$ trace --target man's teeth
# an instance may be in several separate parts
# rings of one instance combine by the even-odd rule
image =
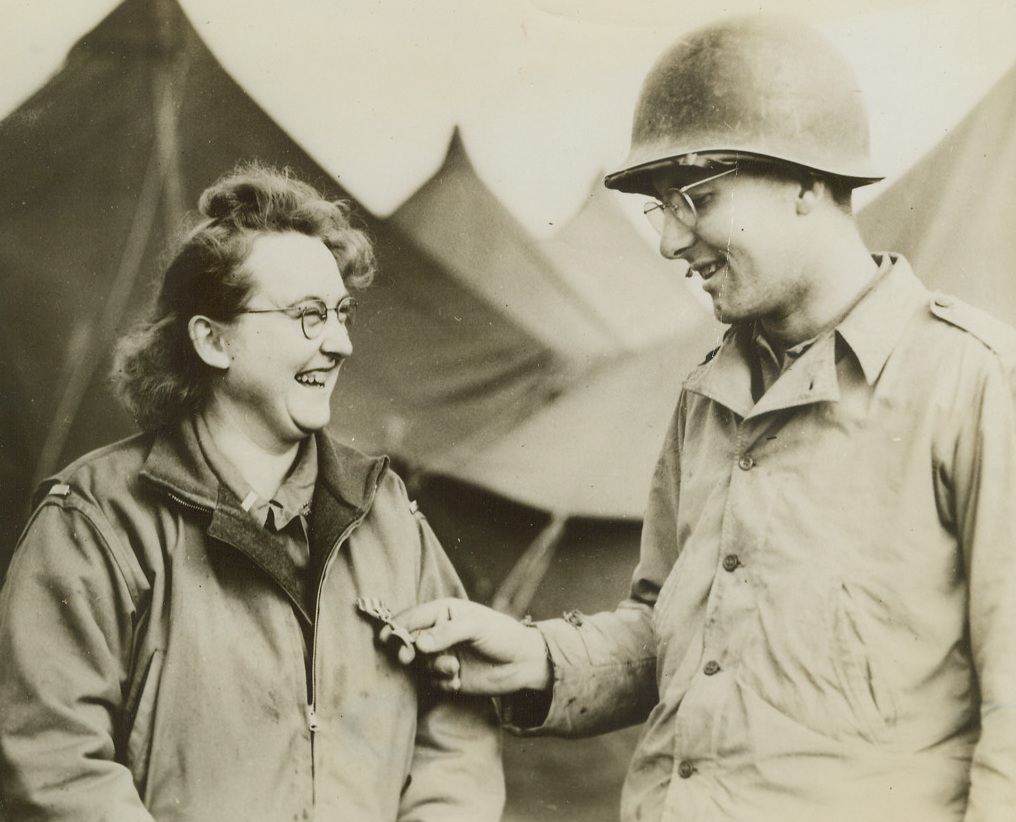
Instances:
[[[716,262],[707,264],[702,266],[696,267],[696,272],[701,276],[703,280],[707,280],[723,267],[723,261],[718,261]]]

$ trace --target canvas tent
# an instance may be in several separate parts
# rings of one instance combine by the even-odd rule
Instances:
[[[664,259],[634,231],[609,191],[597,184],[576,216],[551,238],[540,243],[541,250],[563,276],[585,281],[590,308],[601,313],[622,342],[611,358],[603,358],[569,382],[562,392],[533,414],[479,448],[467,442],[445,453],[430,465],[432,471],[453,476],[528,505],[562,516],[641,520],[652,470],[683,379],[718,343],[722,330],[703,303],[693,298],[688,287],[698,285],[675,274],[676,265]],[[640,300],[618,298],[618,293],[630,289],[640,292]]]
[[[572,374],[557,395],[526,418],[500,430],[481,429],[426,462],[426,471],[459,479],[530,506],[562,516],[640,519],[653,466],[682,378],[717,343],[721,328],[669,264],[636,232],[599,180],[578,213],[548,240],[531,240],[476,176],[457,132],[442,166],[390,219],[440,262],[453,278],[511,317],[569,363]]]
[[[1016,325],[1016,200],[1016,92],[1016,68],[1015,64],[954,130],[859,215],[862,229],[870,247],[902,251],[927,286],[949,292]]]
[[[546,346],[556,349],[577,363],[618,350],[619,343],[608,326],[590,307],[580,293],[569,286],[540,249],[477,176],[469,160],[459,130],[455,130],[445,159],[438,171],[393,214],[390,219],[456,279],[487,302],[498,307]]]
[[[529,600],[534,617],[551,616],[565,607],[603,608],[621,596],[636,554],[643,488],[682,375],[714,344],[717,330],[642,240],[627,230],[608,193],[596,187],[582,212],[550,241],[533,242],[515,229],[477,178],[457,137],[435,179],[390,222],[358,211],[381,251],[384,275],[366,295],[356,346],[336,397],[335,430],[370,451],[393,451],[410,464],[446,474],[419,482],[420,500],[460,569],[483,599],[497,596],[517,559],[556,540],[556,563],[533,555],[534,573],[513,604]],[[239,159],[256,156],[292,168],[336,195],[346,196],[333,168],[323,169],[224,72],[172,0],[128,0],[74,48],[63,71],[0,124],[0,157],[6,180],[0,199],[0,275],[7,291],[0,307],[0,476],[3,541],[9,547],[31,479],[91,447],[131,430],[102,379],[108,342],[134,317],[147,297],[165,239],[181,213],[203,187]],[[974,261],[985,279],[1001,283],[984,303],[999,303],[1013,293],[1004,264],[1012,216],[1012,81],[987,114],[955,131],[965,136],[861,214],[877,246],[901,248],[914,259],[922,276],[935,278],[940,259]],[[509,818],[599,819],[613,816],[598,798],[616,791],[634,737],[613,735],[560,749],[560,759],[569,774],[578,766],[586,780],[561,784],[551,742],[508,742],[515,801],[539,809]],[[489,278],[512,275],[506,261],[520,261],[541,295],[540,314],[522,321],[526,295]],[[432,208],[467,224],[487,246],[460,247],[461,231],[435,243],[431,231],[450,231]],[[635,288],[628,274],[653,282],[650,314],[633,301],[609,298]],[[940,287],[963,294],[949,278],[959,267],[946,265]],[[930,238],[949,240],[948,247],[923,245]],[[563,329],[577,329],[578,348]],[[462,200],[448,199],[458,185]]]
[[[703,304],[693,299],[673,269],[639,236],[616,204],[616,195],[596,180],[577,214],[547,239],[533,240],[476,174],[460,132],[456,129],[441,167],[390,217],[392,221],[443,266],[449,273],[547,345],[572,360],[577,367],[599,365],[597,360],[647,348],[698,324],[706,313]]]

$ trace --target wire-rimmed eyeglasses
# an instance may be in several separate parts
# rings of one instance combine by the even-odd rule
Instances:
[[[303,335],[309,340],[313,340],[320,336],[326,324],[329,312],[334,312],[339,323],[348,330],[352,326],[358,305],[354,298],[347,295],[333,308],[328,308],[324,301],[319,299],[311,300],[292,306],[284,308],[256,309],[239,309],[236,314],[257,314],[280,313],[292,319],[300,320]]]
[[[662,201],[652,200],[645,203],[643,211],[653,228],[662,236],[665,225],[665,217],[667,210],[683,225],[689,229],[694,229],[699,215],[693,200],[687,192],[695,187],[715,180],[736,171],[736,167],[731,167],[713,175],[678,188],[667,189],[664,193]]]

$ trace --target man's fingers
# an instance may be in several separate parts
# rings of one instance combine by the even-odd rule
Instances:
[[[394,643],[397,647],[397,656],[400,663],[404,665],[410,664],[416,658],[416,652],[413,646],[404,642],[401,638],[396,636],[394,631],[389,625],[383,625],[378,632],[378,640],[383,645],[389,645],[390,640],[394,640]]]
[[[477,639],[475,622],[467,618],[453,618],[446,621],[440,622],[420,633],[416,639],[416,647],[420,652],[430,654],[439,653],[461,643],[473,641]]]
[[[477,639],[477,621],[469,617],[476,606],[465,600],[445,598],[422,604],[402,612],[396,618],[398,622],[415,635],[416,648],[421,652],[428,654],[440,653],[457,644]]]
[[[447,599],[435,600],[412,607],[396,615],[396,621],[412,633],[429,628],[442,621],[447,621],[454,612],[463,604],[463,600]]]
[[[430,665],[432,671],[447,678],[453,678],[459,675],[461,666],[458,657],[450,653],[440,654],[431,660]]]

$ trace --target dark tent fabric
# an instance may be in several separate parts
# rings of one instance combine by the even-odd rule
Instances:
[[[456,129],[442,167],[392,215],[391,220],[443,265],[451,274],[490,303],[497,306],[546,345],[577,362],[619,349],[619,341],[605,322],[588,305],[581,292],[563,279],[535,242],[501,204],[475,173],[460,135]]]
[[[694,298],[676,263],[664,259],[633,229],[607,189],[598,184],[578,213],[555,236],[539,245],[564,280],[585,284],[581,299],[610,326],[621,345],[612,358],[601,357],[592,367],[575,376],[555,399],[494,439],[487,435],[483,442],[465,440],[430,464],[430,470],[456,477],[527,505],[566,516],[641,519],[653,469],[684,377],[717,345],[723,329],[703,302]]]
[[[654,246],[637,232],[619,205],[619,197],[631,201],[632,196],[609,190],[597,178],[579,212],[539,246],[566,282],[581,286],[582,297],[620,343],[620,350],[630,352],[648,349],[668,339],[678,345],[695,345],[704,320],[719,330],[720,325],[712,320],[706,295],[701,292],[698,299],[691,293],[700,286],[681,277],[679,265],[662,257]]]
[[[694,299],[674,264],[663,259],[638,235],[606,189],[598,183],[578,213],[548,240],[532,241],[476,175],[458,132],[454,133],[443,166],[392,216],[393,221],[438,259],[452,276],[500,308],[574,365],[575,372],[558,396],[525,419],[501,430],[480,429],[426,463],[427,470],[463,480],[520,502],[558,514],[611,518],[641,518],[652,469],[683,378],[715,343],[722,329],[702,303]]]
[[[288,167],[335,196],[350,196],[316,164],[224,72],[173,0],[127,0],[73,47],[62,71],[0,124],[0,159],[6,178],[0,200],[0,274],[6,294],[0,310],[0,476],[3,484],[0,532],[6,557],[24,515],[31,484],[73,457],[134,429],[113,399],[105,374],[111,342],[138,316],[152,292],[166,244],[185,208],[194,204],[201,190],[238,161],[252,158]],[[358,216],[380,250],[382,274],[361,301],[365,305],[353,340],[357,350],[344,372],[334,403],[334,430],[367,450],[389,450],[411,462],[423,461],[481,428],[508,427],[558,391],[563,364],[556,354],[448,275],[438,263],[397,228],[359,209]]]
[[[675,265],[664,260],[633,228],[614,199],[619,196],[596,181],[577,214],[545,240],[534,240],[478,177],[458,129],[453,134],[444,162],[437,172],[392,215],[391,220],[443,264],[449,273],[508,315],[552,349],[582,365],[623,352],[645,349],[665,338],[686,333],[689,326],[698,323],[706,310],[703,303],[692,299],[682,280],[675,276]]]
[[[458,477],[509,498],[548,511],[575,516],[641,520],[648,495],[651,477],[683,380],[717,343],[713,323],[703,319],[684,339],[674,338],[648,351],[624,356],[580,377],[551,402],[480,449],[467,442],[462,449],[453,449],[430,465],[432,471]]]
[[[860,213],[859,219],[870,248],[904,252],[920,278],[931,288],[949,292],[1012,324],[1016,323],[1016,195],[1016,72],[1015,65],[976,106],[935,148]]]

